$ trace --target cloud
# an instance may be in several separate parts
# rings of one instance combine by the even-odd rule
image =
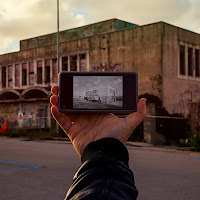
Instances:
[[[55,0],[21,0],[20,3],[16,0],[7,0],[0,3],[0,46],[1,48],[0,53],[10,52],[9,47],[12,49],[11,40],[20,40],[33,37],[39,36],[45,34],[51,33],[57,31],[57,6]],[[85,24],[83,15],[79,14],[74,15],[74,13],[70,10],[70,6],[66,3],[60,3],[60,30],[72,28],[83,25]]]
[[[109,0],[60,0],[60,30],[64,30],[113,18],[116,18],[134,23],[140,25],[142,25],[162,21],[193,31],[200,33],[200,21],[199,23],[200,14],[199,10],[200,6],[200,0],[147,0],[122,0],[124,1],[118,0],[113,1]],[[20,4],[18,0],[7,0],[5,1],[0,1],[0,53],[11,52],[17,47],[11,42],[50,33],[57,31],[57,0],[20,0]]]

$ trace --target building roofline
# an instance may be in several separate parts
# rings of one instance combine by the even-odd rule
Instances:
[[[111,21],[116,21],[118,20],[123,22],[132,24],[138,26],[140,25],[134,23],[122,20],[115,18],[110,18],[112,19],[108,19],[106,20],[100,21],[93,23],[92,23],[85,25],[80,26],[68,29],[66,29],[59,31],[61,33],[66,31],[70,31],[85,27],[86,27],[97,24],[106,22]],[[35,38],[46,36],[58,33],[56,32],[52,32],[52,33],[41,35],[37,35],[39,36],[32,37],[25,39],[19,40],[20,42],[23,41]]]

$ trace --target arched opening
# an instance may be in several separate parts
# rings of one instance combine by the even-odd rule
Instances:
[[[48,98],[48,94],[44,91],[39,89],[32,89],[30,90],[29,90],[23,93],[22,96],[24,99],[28,99],[43,98]]]
[[[19,99],[19,94],[17,92],[11,91],[4,91],[6,92],[2,92],[0,95],[0,100],[14,100]]]

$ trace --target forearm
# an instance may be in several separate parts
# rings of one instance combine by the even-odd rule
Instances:
[[[67,194],[66,199],[96,199],[94,200],[103,199],[107,199],[111,200],[124,199],[128,200],[129,199],[133,200],[137,198],[138,192],[135,186],[134,180],[134,176],[132,172],[128,166],[128,152],[126,148],[122,143],[115,139],[111,138],[105,138],[91,143],[85,148],[81,159],[83,164],[79,170],[74,177],[73,183],[69,190]]]

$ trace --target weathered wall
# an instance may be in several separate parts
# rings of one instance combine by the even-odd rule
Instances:
[[[149,25],[122,30],[98,35],[84,38],[60,43],[60,53],[61,57],[67,53],[71,52],[72,54],[81,51],[89,51],[89,60],[90,70],[103,71],[137,71],[139,74],[139,94],[149,93],[161,97],[161,82],[162,78],[161,69],[161,40],[162,22]],[[7,64],[15,62],[21,62],[23,61],[44,58],[56,57],[56,45],[47,45],[49,46],[35,48],[14,53],[0,56],[0,64],[2,63]]]
[[[161,78],[162,80],[161,69],[161,23],[154,24],[120,31],[118,31],[89,38],[90,50],[90,64],[91,70],[101,71],[114,71],[112,70],[121,71],[137,71],[139,74],[139,94],[149,93],[161,97]]]
[[[0,117],[1,125],[7,118],[9,119],[9,123],[12,123],[14,127],[7,127],[10,129],[21,127],[26,128],[49,128],[51,127],[50,120],[50,107],[49,102],[44,102],[36,101],[38,102],[34,102],[14,103],[10,103],[0,104]],[[19,113],[23,113],[22,114],[21,126],[20,124],[20,120]]]
[[[178,113],[187,116],[190,112],[190,107],[192,102],[196,102],[200,101],[200,79],[195,77],[180,76],[179,71],[179,46],[182,42],[185,44],[190,45],[194,48],[200,49],[200,35],[168,24],[163,24],[163,29],[164,33],[163,38],[163,57],[162,61],[163,81],[163,95],[162,97],[164,105],[170,113]]]
[[[64,42],[82,38],[92,36],[103,33],[112,32],[110,31],[120,30],[137,26],[138,25],[134,24],[116,19],[110,19],[112,20],[108,20],[101,22],[100,22],[85,26],[72,29],[63,31],[60,32],[60,42]],[[53,33],[46,35],[42,36],[24,40],[20,41],[20,50],[24,50],[28,49],[33,48],[50,45],[52,44],[56,44],[57,40],[57,33]]]

